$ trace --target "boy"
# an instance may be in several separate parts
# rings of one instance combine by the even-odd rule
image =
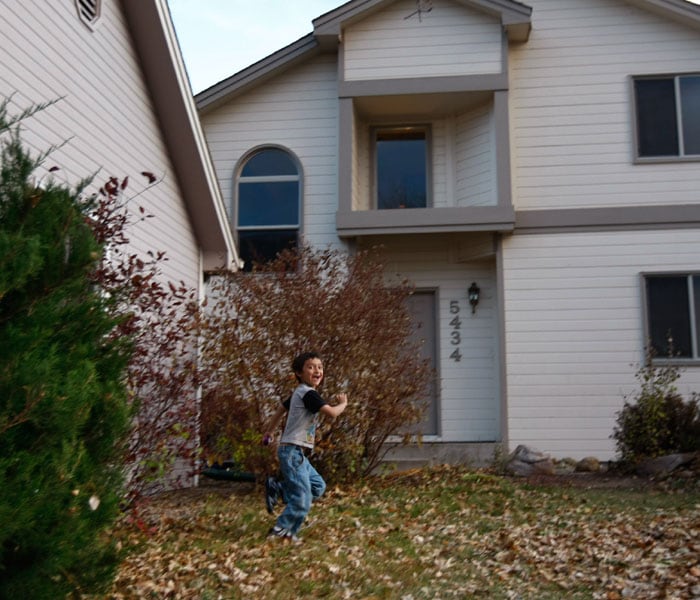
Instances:
[[[273,418],[271,431],[276,429],[284,413],[288,412],[286,423],[278,448],[278,455],[282,480],[281,484],[269,477],[266,482],[266,499],[268,512],[272,512],[278,495],[282,494],[286,502],[286,507],[268,533],[268,538],[279,538],[296,543],[300,542],[297,533],[308,513],[312,503],[322,495],[326,487],[325,482],[306,457],[305,452],[313,450],[319,413],[337,418],[347,407],[347,396],[344,392],[335,397],[336,405],[329,405],[319,394],[317,390],[323,380],[323,366],[320,358],[315,352],[305,352],[294,358],[292,366],[298,385],[290,397],[282,404]]]

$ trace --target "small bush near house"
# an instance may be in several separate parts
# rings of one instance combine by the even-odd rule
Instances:
[[[680,376],[680,369],[674,365],[655,365],[652,360],[653,356],[649,351],[645,364],[635,374],[641,388],[631,401],[626,400],[622,409],[618,414],[613,436],[619,453],[623,462],[635,463],[642,459],[655,457],[666,454],[689,452],[700,450],[700,412],[696,393],[687,401],[678,393],[675,383]]]
[[[407,433],[420,419],[424,409],[414,398],[419,398],[433,376],[428,363],[420,357],[418,346],[408,340],[413,327],[405,302],[413,288],[406,282],[387,287],[382,266],[372,251],[349,255],[337,250],[314,250],[305,246],[296,253],[286,252],[254,273],[239,273],[216,278],[212,285],[212,302],[203,332],[203,361],[210,378],[204,382],[203,413],[203,449],[210,460],[234,459],[243,467],[259,474],[271,469],[275,460],[272,449],[261,445],[267,419],[296,386],[290,363],[295,355],[308,349],[318,352],[324,361],[325,377],[321,393],[326,399],[341,391],[349,393],[348,409],[336,420],[324,419],[317,437],[315,464],[324,475],[338,480],[370,472],[380,462],[388,436]]]
[[[118,321],[108,308],[106,299],[91,277],[102,251],[86,219],[93,206],[81,200],[79,192],[50,182],[38,187],[30,178],[42,159],[32,159],[22,147],[17,122],[33,111],[13,119],[8,116],[6,101],[0,105],[0,399],[0,598],[62,598],[70,593],[102,589],[110,581],[119,557],[107,533],[118,513],[123,483],[120,448],[128,430],[129,412],[124,374],[131,351],[130,341],[113,335]]]
[[[197,466],[198,404],[197,400],[198,370],[197,343],[199,307],[196,291],[182,283],[176,284],[164,280],[159,269],[167,258],[163,252],[149,251],[145,256],[135,253],[130,245],[127,231],[134,218],[129,206],[134,198],[124,198],[129,179],[110,178],[100,190],[95,200],[90,222],[96,238],[107,250],[92,277],[108,299],[108,310],[118,319],[113,336],[130,340],[132,351],[125,378],[133,411],[133,417],[124,456],[125,471],[128,475],[125,505],[136,508],[144,496],[168,488],[190,485]],[[149,172],[142,172],[151,185],[157,179]],[[151,217],[142,209],[138,210],[140,220]]]

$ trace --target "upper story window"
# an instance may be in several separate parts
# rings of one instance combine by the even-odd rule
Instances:
[[[656,357],[661,359],[672,357],[698,359],[700,355],[700,275],[686,274],[672,274],[667,275],[645,275],[645,284],[647,323],[647,336]]]
[[[256,263],[264,263],[274,259],[281,250],[297,248],[300,223],[301,191],[301,180],[299,167],[293,156],[285,150],[270,147],[257,150],[244,159],[237,178],[236,229],[241,257],[245,262],[245,270],[251,271]]]
[[[429,132],[426,126],[379,128],[374,130],[375,176],[376,204],[378,209],[409,208],[425,208],[428,204],[428,156]]]
[[[700,74],[673,76],[643,77],[634,79],[634,90],[637,136],[637,156],[641,158],[686,157],[700,157]]]
[[[75,0],[76,7],[80,18],[88,27],[93,28],[96,24],[100,17],[101,9],[101,0]]]

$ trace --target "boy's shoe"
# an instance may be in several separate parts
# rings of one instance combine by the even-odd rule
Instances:
[[[278,501],[279,497],[279,484],[273,477],[269,476],[266,479],[265,484],[266,506],[268,513],[272,514],[275,507]]]
[[[285,537],[284,539],[290,543],[294,545],[299,545],[303,543],[301,539],[295,534],[290,534],[288,533]]]
[[[295,534],[291,534],[287,529],[274,525],[269,531],[267,535],[267,539],[275,539],[277,538],[295,545],[298,545],[302,543],[302,540]]]
[[[276,525],[271,527],[267,534],[267,538],[279,538],[284,539],[289,533],[286,529]]]

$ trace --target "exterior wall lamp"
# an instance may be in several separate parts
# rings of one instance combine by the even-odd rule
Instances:
[[[480,299],[480,288],[473,281],[468,290],[468,301],[472,308],[472,314],[474,314]]]

